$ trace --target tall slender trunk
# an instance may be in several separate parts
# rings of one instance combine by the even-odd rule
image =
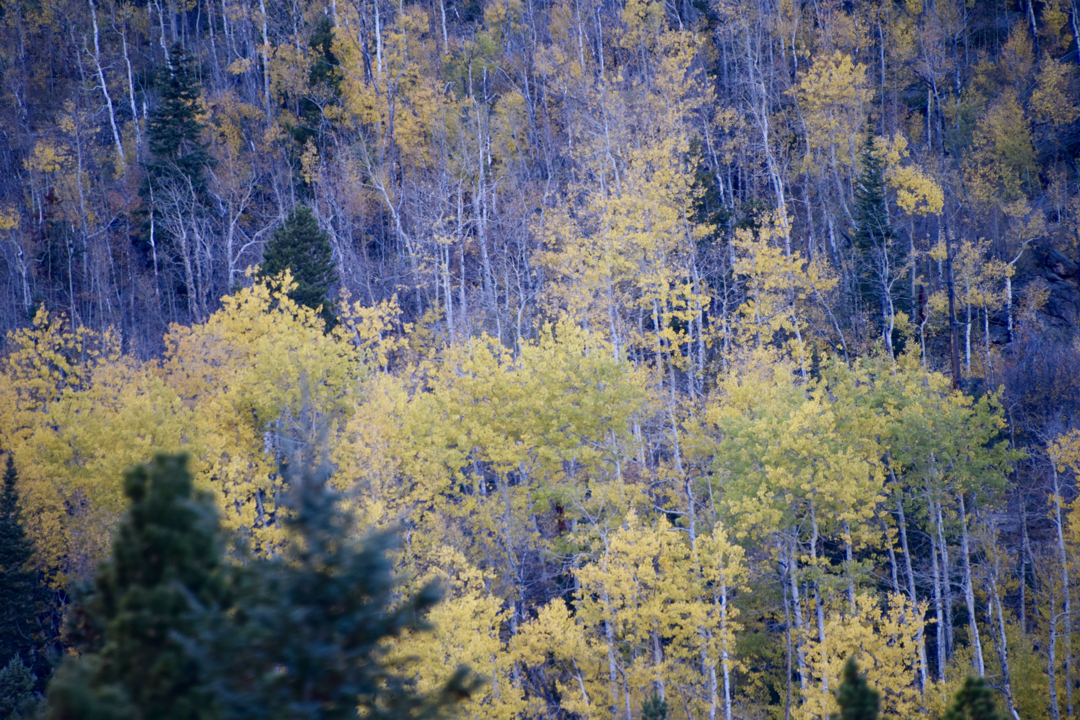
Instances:
[[[791,594],[793,611],[795,615],[797,636],[796,641],[796,655],[801,688],[805,693],[808,678],[804,642],[806,634],[806,625],[799,594],[797,578],[797,562],[794,544],[794,540],[790,540],[786,549],[787,555],[787,580]]]
[[[953,389],[958,389],[960,384],[960,372],[958,332],[955,309],[955,286],[954,282],[952,244],[951,235],[945,227],[947,278],[948,302],[950,328],[952,383]]]
[[[936,504],[936,519],[939,549],[941,556],[942,568],[943,590],[945,606],[946,650],[947,655],[950,659],[955,651],[955,631],[952,616],[953,603],[952,594],[952,585],[950,577],[950,564],[948,552],[948,546],[944,533],[944,528],[942,504],[939,500]]]
[[[791,720],[792,698],[793,697],[791,676],[792,672],[792,645],[790,601],[786,582],[782,583],[783,589],[785,624],[786,668],[785,687],[786,685],[785,710],[785,720]]]
[[[959,492],[958,497],[961,519],[961,549],[964,578],[964,591],[969,619],[969,627],[971,634],[974,656],[975,669],[980,677],[985,677],[985,667],[980,634],[977,621],[970,560],[970,550],[966,508],[963,492]]]
[[[842,524],[844,535],[846,572],[848,583],[848,594],[850,610],[854,616],[856,609],[853,552],[850,527],[846,518]],[[895,580],[895,560],[893,564]],[[890,553],[892,552],[890,545]]]
[[[1053,463],[1054,521],[1057,538],[1057,547],[1061,569],[1061,577],[1063,597],[1063,613],[1065,648],[1064,663],[1064,682],[1066,693],[1066,708],[1068,717],[1074,717],[1074,711],[1072,693],[1072,662],[1071,639],[1072,634],[1070,578],[1068,563],[1069,559],[1064,538],[1064,521],[1062,515],[1062,501],[1060,479],[1055,462]]]
[[[268,17],[266,7],[265,0],[259,0],[261,26],[262,46],[261,51],[263,62],[263,85],[264,103],[267,123],[269,124],[272,119],[272,113],[270,83],[269,54],[270,48],[268,34]]]
[[[133,72],[126,37],[127,33],[126,22],[126,17],[121,22],[121,27],[120,32],[123,52],[127,74],[128,91],[130,108],[132,113],[132,121],[135,134],[136,146],[136,162],[138,159],[142,145],[138,111],[135,94],[135,88],[133,78]]]
[[[1059,635],[1058,630],[1059,615],[1056,610],[1057,606],[1056,592],[1051,590],[1049,602],[1049,634],[1047,668],[1051,714],[1053,720],[1060,720],[1060,705],[1057,690],[1057,647]]]
[[[902,551],[904,556],[906,580],[908,596],[913,608],[918,608],[918,602],[910,553],[907,538],[906,519],[901,498],[897,498],[898,516]],[[925,642],[925,631],[921,626],[916,637],[918,646],[920,663],[919,668],[920,691],[924,694],[927,686],[928,670]]]
[[[999,582],[1001,571],[1001,558],[996,549],[997,535],[996,530],[990,537],[990,552],[993,556],[987,568],[986,579],[987,592],[996,623],[996,633],[991,633],[993,638],[998,657],[1002,675],[1002,688],[1010,715],[1015,720],[1021,720],[1015,705],[1011,682],[1011,676],[1008,655],[1006,628],[1002,606]],[[990,626],[994,627],[995,623],[991,621]]]
[[[826,640],[825,625],[824,602],[821,591],[820,583],[814,582],[814,594],[818,636],[818,642],[824,647]],[[812,535],[810,546],[811,562],[816,569],[816,548],[819,537],[819,532],[815,508],[811,504],[811,513]],[[821,680],[822,689],[826,694],[829,690],[828,677],[826,673],[822,673]]]
[[[932,566],[933,595],[936,623],[935,621],[936,644],[936,659],[937,663],[936,672],[938,682],[944,682],[945,678],[944,674],[946,662],[945,620],[944,615],[942,584],[942,575],[940,565],[940,556],[937,537],[934,533],[930,533]],[[934,514],[934,503],[930,500],[930,512]]]
[[[101,61],[99,37],[99,25],[94,0],[88,0],[91,11],[93,27],[93,38],[94,50],[93,57],[101,90],[105,100],[114,141],[120,162],[126,167],[126,159],[124,150],[117,124],[114,106],[108,88]]]

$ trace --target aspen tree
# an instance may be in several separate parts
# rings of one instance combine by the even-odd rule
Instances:
[[[826,686],[833,688],[838,686],[843,664],[851,655],[857,657],[861,667],[865,667],[868,684],[880,692],[883,717],[912,717],[925,710],[917,684],[918,645],[917,636],[922,630],[926,604],[909,607],[905,598],[891,594],[885,603],[870,595],[860,595],[857,599],[857,611],[854,615],[832,612],[827,622],[826,642],[811,641],[808,651],[809,664],[815,675],[828,674],[832,680]],[[804,703],[799,709],[798,717],[827,718],[837,710],[835,697],[814,683],[804,694]]]
[[[1064,492],[1059,476],[1067,467],[1075,476],[1080,474],[1080,431],[1073,430],[1056,438],[1047,448],[1052,467],[1053,487],[1049,502],[1052,507],[1050,516],[1057,538],[1057,551],[1061,574],[1060,581],[1063,600],[1061,618],[1064,630],[1064,685],[1066,693],[1066,716],[1073,715],[1073,666],[1072,631],[1073,625],[1070,574],[1070,561],[1065,538],[1067,519],[1062,510],[1069,505],[1063,496]],[[1060,637],[1056,631],[1058,616],[1056,607],[1052,607],[1049,621],[1051,625],[1050,643],[1056,645]],[[1051,698],[1053,714],[1056,718],[1059,712],[1053,687]],[[1055,682],[1054,669],[1050,667],[1051,684]],[[1052,663],[1054,653],[1052,648],[1050,654]]]

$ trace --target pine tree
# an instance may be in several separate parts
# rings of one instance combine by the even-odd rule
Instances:
[[[47,641],[42,630],[40,619],[44,609],[43,594],[38,578],[38,573],[28,568],[33,552],[33,547],[22,526],[17,487],[17,473],[11,453],[7,456],[3,493],[0,497],[0,663],[5,665],[17,656],[40,676],[48,675]]]
[[[903,248],[896,241],[896,234],[889,221],[886,211],[885,181],[883,161],[875,149],[871,123],[868,118],[866,138],[860,158],[861,170],[854,196],[854,214],[855,228],[852,240],[856,253],[856,280],[859,294],[866,307],[877,321],[879,333],[884,331],[884,318],[891,304],[892,284],[905,260]],[[891,348],[891,339],[886,338],[886,342]]]
[[[39,697],[35,692],[37,678],[29,667],[25,665],[19,655],[15,655],[13,659],[0,671],[0,720],[20,720],[24,717],[28,720],[33,716],[37,706]]]
[[[283,225],[276,230],[264,251],[264,259],[260,274],[264,277],[272,277],[286,270],[290,270],[297,287],[289,295],[294,301],[313,309],[320,309],[330,328],[336,323],[326,295],[336,275],[332,259],[332,248],[327,234],[319,229],[317,221],[309,208],[305,206],[298,206],[288,217]]]
[[[157,456],[151,464],[125,473],[125,491],[132,504],[115,537],[112,558],[100,567],[93,589],[77,603],[72,631],[81,657],[66,660],[50,685],[45,716],[53,720],[84,718],[99,720],[247,718],[311,719],[356,718],[358,706],[372,720],[432,717],[473,690],[477,683],[463,668],[439,692],[423,693],[386,661],[386,639],[404,631],[423,627],[422,616],[439,598],[431,586],[409,599],[401,599],[388,555],[394,544],[386,534],[356,541],[351,517],[339,508],[340,499],[326,485],[327,473],[306,472],[293,482],[290,544],[273,559],[250,559],[236,566],[223,562],[223,541],[214,504],[206,494],[194,492],[185,456]]]
[[[426,694],[417,691],[412,680],[386,663],[386,639],[425,626],[421,618],[439,599],[439,593],[430,585],[411,598],[401,599],[389,555],[397,545],[389,534],[376,534],[357,541],[352,516],[340,508],[341,498],[329,487],[327,469],[292,471],[284,470],[293,488],[288,501],[293,514],[285,521],[292,536],[286,551],[275,558],[248,566],[244,598],[238,605],[238,621],[228,633],[214,632],[214,640],[202,643],[205,664],[218,679],[219,696],[226,699],[223,716],[230,718],[310,718],[320,720],[356,718],[358,706],[363,717],[379,720],[435,717],[441,710],[468,696],[479,684],[464,668],[459,668],[448,683],[436,693]]]
[[[201,138],[203,127],[198,118],[201,87],[191,59],[177,43],[170,51],[170,64],[159,73],[157,83],[160,95],[160,104],[150,112],[148,127],[150,149],[153,159],[147,166],[151,179],[182,176],[190,181],[195,190],[201,192],[205,187],[205,168],[213,162]]]
[[[993,690],[984,678],[978,678],[969,676],[962,687],[958,692],[953,703],[944,716],[944,720],[1002,720],[997,710]]]
[[[652,695],[643,702],[641,716],[642,720],[667,720],[668,714],[668,707],[666,701],[659,696],[659,694],[654,691]]]
[[[200,667],[184,638],[197,635],[201,608],[228,608],[229,590],[216,509],[209,495],[194,491],[186,457],[158,455],[149,466],[139,466],[125,473],[125,492],[131,503],[114,539],[112,557],[99,568],[93,588],[77,602],[72,632],[80,658],[65,660],[48,690],[48,718],[86,717],[117,718],[133,715],[164,720],[192,720],[213,716],[214,702]]]
[[[845,664],[841,682],[837,692],[837,701],[841,709],[839,716],[834,716],[834,720],[876,720],[880,709],[880,696],[877,690],[870,687],[865,676],[859,673],[858,665],[852,655]]]

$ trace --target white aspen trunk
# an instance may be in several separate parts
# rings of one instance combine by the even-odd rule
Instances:
[[[271,123],[272,115],[270,84],[269,59],[269,47],[267,14],[265,0],[259,0],[261,24],[262,45],[261,52],[263,60],[263,70],[264,100],[267,123]]]
[[[887,547],[889,558],[890,571],[892,590],[894,594],[899,595],[903,592],[900,585],[898,564],[895,549],[895,543],[890,541]],[[887,538],[887,526],[883,519],[881,521],[882,536]]]
[[[907,540],[906,521],[902,500],[898,497],[897,501],[901,546],[904,557],[907,589],[908,596],[913,608],[918,608],[918,602],[910,553]],[[919,651],[919,683],[920,693],[925,693],[928,679],[928,664],[925,643],[925,630],[920,628],[916,639]]]
[[[443,43],[443,53],[449,53],[449,48],[447,27],[446,14],[446,7],[445,0],[439,0],[439,5],[441,21],[441,27]]]
[[[1064,665],[1064,683],[1066,691],[1066,706],[1067,716],[1071,718],[1074,714],[1072,695],[1072,665],[1071,638],[1072,634],[1070,576],[1068,566],[1069,559],[1064,538],[1064,521],[1062,515],[1062,500],[1059,474],[1055,462],[1053,466],[1054,512],[1054,521],[1057,538],[1057,547],[1061,569],[1061,576],[1063,595],[1063,613],[1065,646]]]
[[[1014,326],[1013,319],[1013,298],[1011,276],[1006,275],[1006,301],[1007,323],[1007,340],[1011,342],[1013,339]]]
[[[717,674],[715,664],[710,660],[707,647],[704,644],[701,652],[703,668],[708,679],[710,694],[708,713],[708,720],[717,720],[717,715],[719,691]]]
[[[972,307],[969,302],[966,307],[965,340],[965,369],[970,375],[971,367],[971,338],[972,316]],[[966,291],[970,294],[970,289]]]
[[[160,286],[159,263],[156,245],[156,215],[157,213],[154,201],[154,183],[150,182],[148,185],[150,197],[150,207],[149,218],[150,222],[149,237],[152,254],[152,260],[155,280],[154,287],[157,300],[156,306],[160,309]]]
[[[99,31],[99,25],[94,0],[89,0],[93,25],[93,33],[94,51],[93,56],[100,86],[106,103],[112,132],[119,159],[126,169],[126,159],[116,120],[114,107],[104,74],[100,56]]]
[[[815,608],[819,643],[824,647],[826,640],[825,625],[824,604],[819,583],[815,582],[814,587]],[[819,538],[819,532],[815,508],[811,504],[811,512],[812,534],[810,556],[813,565],[816,569],[816,545]],[[821,682],[823,692],[829,692],[828,678],[826,673],[822,673]]]
[[[383,62],[382,39],[382,28],[380,10],[379,5],[381,0],[373,0],[375,26],[376,46],[376,61],[377,72],[381,78],[384,70]]]
[[[795,616],[798,637],[796,641],[796,654],[800,680],[800,686],[804,693],[807,688],[807,672],[805,650],[803,646],[803,639],[806,635],[805,629],[806,625],[801,604],[796,577],[797,565],[793,539],[787,548],[788,560],[788,580],[791,593],[793,609]]]
[[[128,47],[126,40],[126,18],[121,23],[121,34],[122,47],[127,73],[128,89],[129,101],[132,114],[132,120],[135,133],[136,145],[136,155],[138,156],[141,151],[142,144],[141,139],[141,132],[133,79],[133,74]]]
[[[1028,632],[1027,613],[1026,609],[1027,603],[1026,589],[1028,574],[1028,563],[1030,542],[1026,519],[1026,505],[1022,495],[1019,503],[1022,538],[1020,554],[1020,579],[1019,586],[1020,608],[1020,627],[1022,632]]]
[[[945,678],[944,673],[946,661],[946,648],[941,569],[939,560],[940,556],[936,534],[930,533],[931,546],[933,587],[933,596],[936,620],[935,625],[936,634],[937,676],[938,682],[944,682]],[[930,501],[930,512],[934,514],[934,502]]]
[[[732,691],[730,672],[730,658],[728,640],[729,636],[727,622],[728,602],[726,581],[721,580],[721,629],[723,633],[721,659],[723,674],[725,720],[732,720],[733,716]]]
[[[1006,288],[1007,335],[1007,342],[1013,341],[1014,324],[1013,311],[1013,297],[1011,275],[1012,277],[1012,269],[1022,256],[1030,240],[1024,242],[1017,255],[1006,266],[1005,282]],[[1075,9],[1073,15],[1074,23],[1076,19]],[[1077,42],[1080,43],[1080,37]]]
[[[1011,683],[1011,678],[1008,655],[1006,628],[1002,607],[998,578],[1000,574],[1000,558],[995,548],[992,549],[993,559],[989,566],[986,576],[987,591],[997,622],[997,632],[992,634],[997,652],[1002,673],[1002,687],[1010,716],[1015,720],[1021,720],[1015,704]],[[996,542],[997,538],[995,532],[991,538],[991,543]]]
[[[790,602],[786,585],[783,585],[783,591],[785,622],[786,662],[786,670],[785,685],[786,689],[785,708],[785,720],[790,720],[791,716],[792,698],[792,684],[791,680],[792,660],[791,616],[790,607]]]
[[[1047,668],[1049,684],[1049,699],[1052,719],[1057,720],[1061,719],[1057,687],[1057,661],[1056,654],[1058,638],[1057,628],[1059,615],[1056,611],[1057,598],[1056,593],[1051,592],[1050,605],[1050,628],[1048,648],[1048,659]]]
[[[843,527],[845,548],[846,572],[848,576],[848,595],[850,610],[854,616],[856,610],[855,587],[854,580],[853,557],[850,527],[846,518],[843,522]],[[894,584],[895,582],[895,557],[893,563]],[[892,552],[890,545],[890,555]]]
[[[976,610],[970,561],[970,550],[966,508],[963,492],[959,492],[958,497],[961,519],[961,549],[964,578],[964,592],[969,618],[969,628],[971,633],[976,671],[980,677],[985,677],[985,667],[980,635],[975,614]]]
[[[653,659],[653,663],[657,674],[656,689],[661,700],[666,700],[666,685],[663,674],[663,655],[660,635],[658,631],[654,629],[650,634],[652,647]]]
[[[944,533],[942,505],[939,500],[936,504],[936,522],[938,538],[939,551],[941,555],[942,571],[942,582],[945,607],[946,647],[947,656],[952,657],[955,641],[952,619],[952,592],[949,574],[950,565],[947,544]]]
[[[610,710],[612,717],[617,716],[619,703],[618,670],[615,654],[615,641],[612,620],[607,618],[604,622],[605,636],[609,669],[609,676],[611,700]],[[601,594],[601,599],[609,616],[613,614],[610,604],[610,600],[606,591]]]

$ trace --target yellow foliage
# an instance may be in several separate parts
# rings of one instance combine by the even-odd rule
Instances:
[[[884,602],[870,595],[859,594],[854,613],[834,608],[825,621],[825,643],[815,640],[808,643],[807,658],[812,677],[796,716],[802,719],[829,718],[839,711],[835,696],[844,663],[854,655],[870,686],[880,692],[882,717],[911,718],[924,714],[925,708],[917,684],[919,653],[918,637],[925,627],[924,617],[927,609],[925,602],[913,607],[904,596],[890,594]]]
[[[401,323],[400,319],[402,312],[396,295],[373,306],[366,306],[358,301],[350,304],[347,292],[339,303],[339,313],[340,327],[334,331],[339,337],[349,340],[367,363],[388,370],[391,354],[408,347],[408,343],[405,337],[412,331],[412,323]]]
[[[897,168],[889,173],[887,177],[888,184],[896,189],[897,195],[897,204],[910,215],[936,215],[941,213],[944,203],[944,194],[940,185],[920,168],[916,166],[906,166]]]
[[[1045,55],[1036,82],[1036,87],[1031,96],[1030,103],[1035,123],[1049,123],[1055,126],[1069,125],[1080,116],[1080,109],[1074,101],[1069,89],[1070,69],[1064,64]]]
[[[797,87],[791,91],[799,102],[806,131],[806,140],[811,156],[823,158],[832,165],[843,168],[853,168],[857,155],[857,140],[860,128],[866,117],[866,105],[872,98],[873,92],[867,79],[865,65],[853,62],[851,56],[838,51],[830,56],[819,56],[801,79]],[[812,162],[808,156],[805,171],[811,172]]]
[[[711,690],[725,662],[729,672],[733,667],[734,633],[738,630],[737,613],[729,602],[745,576],[742,549],[730,543],[722,527],[718,526],[709,534],[692,540],[662,517],[651,523],[631,510],[620,527],[604,533],[595,541],[596,559],[574,572],[580,584],[574,619],[578,627],[569,631],[580,656],[571,658],[579,686],[573,693],[592,717],[608,717],[614,708],[637,707],[650,695],[656,682],[680,686],[694,714],[706,715],[711,705],[714,712],[719,699]],[[565,624],[567,619],[555,608],[547,619]],[[531,653],[535,656],[539,639],[534,633],[529,637]]]
[[[338,57],[342,70],[341,94],[345,120],[351,121],[373,132],[380,147],[392,144],[411,167],[424,167],[430,158],[430,137],[439,125],[449,97],[443,85],[436,80],[437,75],[425,66],[424,37],[429,27],[427,15],[419,6],[409,6],[400,13],[395,22],[384,27],[382,46],[382,67],[373,67],[370,77],[366,75],[363,54],[358,38],[345,31],[345,25],[340,25],[334,29],[333,53]],[[341,12],[357,13],[356,7],[341,8]],[[354,16],[350,22],[355,23],[360,20]]]
[[[443,545],[433,553],[434,568],[419,578],[417,584],[435,580],[447,593],[426,618],[432,627],[430,631],[409,633],[391,643],[391,663],[398,663],[415,674],[419,692],[434,692],[444,685],[456,668],[465,665],[486,679],[486,684],[455,709],[455,716],[472,720],[497,720],[521,716],[527,708],[522,684],[515,676],[515,658],[502,638],[509,616],[500,597],[488,593],[485,574],[471,566],[461,553]]]
[[[7,231],[17,229],[19,225],[20,219],[17,209],[10,207],[0,208],[0,231]]]
[[[1037,185],[1037,164],[1029,124],[1019,104],[1016,94],[1010,91],[1003,94],[978,121],[972,148],[964,159],[964,174],[973,198],[985,207],[998,207],[1005,201],[1013,201],[1024,197],[1028,191]]]
[[[297,450],[317,443],[320,433],[336,432],[351,413],[357,384],[363,373],[361,358],[341,333],[326,334],[321,318],[312,309],[296,304],[287,296],[293,282],[287,272],[282,278],[256,284],[223,299],[223,307],[200,326],[173,326],[165,339],[167,351],[159,373],[190,409],[205,441],[205,464],[196,479],[216,494],[227,527],[253,531],[260,544],[277,542],[281,530],[273,521],[281,480],[276,471],[279,456],[291,442]]]
[[[746,286],[746,301],[739,307],[734,320],[733,336],[742,344],[758,347],[770,345],[778,334],[788,334],[787,349],[794,356],[803,359],[806,351],[802,344],[801,335],[808,306],[816,294],[830,290],[836,282],[822,262],[807,263],[799,251],[790,251],[785,247],[790,220],[773,215],[762,217],[756,230],[737,228],[733,242],[736,258],[733,268],[736,275],[743,278]]]

